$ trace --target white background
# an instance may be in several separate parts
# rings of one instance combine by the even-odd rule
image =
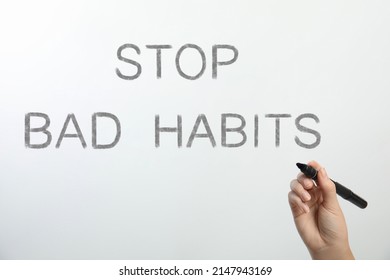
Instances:
[[[309,256],[295,229],[287,201],[290,181],[298,174],[294,163],[315,159],[324,165],[332,178],[344,184],[368,200],[369,206],[364,211],[340,199],[348,224],[351,246],[356,257],[362,259],[390,259],[389,195],[390,139],[389,125],[390,55],[389,19],[390,5],[387,1],[309,1],[9,1],[1,3],[0,88],[0,259],[305,259]],[[218,146],[213,149],[207,139],[195,139],[193,148],[177,148],[175,135],[162,135],[161,148],[154,148],[154,114],[160,114],[162,124],[173,125],[178,114],[183,115],[183,139],[185,145],[198,114],[206,114]],[[112,150],[94,150],[91,146],[91,115],[99,110],[113,113],[121,120],[122,136],[120,143]],[[207,67],[203,77],[189,82],[178,75],[174,63],[176,51],[187,42],[199,45],[206,53]],[[43,150],[26,149],[24,145],[24,115],[29,112],[44,112],[51,117],[52,146]],[[223,148],[220,144],[220,114],[229,112],[243,115],[247,121],[248,143],[240,148]],[[144,67],[140,79],[126,82],[115,75],[115,67],[124,71],[134,69],[116,58],[117,48],[126,43],[137,44],[141,50],[141,55],[130,54]],[[294,119],[302,113],[315,113],[320,119],[320,124],[307,124],[321,133],[322,143],[312,151],[295,145],[294,137],[298,136],[310,143],[311,138],[296,129]],[[211,78],[211,47],[215,44],[232,44],[240,51],[237,63],[219,68],[217,80]],[[54,147],[68,113],[75,113],[89,147],[83,149],[77,139],[65,139],[60,149]],[[171,44],[174,48],[163,51],[162,79],[155,78],[155,51],[146,49],[147,44]],[[274,121],[263,116],[272,113],[288,113],[293,117],[281,121],[281,146],[276,148],[274,142]],[[196,72],[200,65],[198,55],[183,55],[183,69]],[[258,149],[253,146],[253,117],[259,114],[260,142]],[[113,131],[109,125],[101,134],[108,140]]]

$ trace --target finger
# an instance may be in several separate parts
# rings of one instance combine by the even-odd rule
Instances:
[[[330,207],[333,208],[338,208],[339,206],[337,198],[336,189],[334,184],[330,179],[327,174],[326,170],[321,165],[314,161],[312,161],[308,164],[313,167],[318,171],[317,176],[317,183],[322,194],[324,206],[328,208]]]
[[[298,182],[307,190],[308,190],[312,189],[315,185],[313,180],[307,177],[301,172],[300,172],[297,177]]]
[[[291,209],[294,216],[295,217],[305,213],[309,213],[310,211],[310,209],[307,204],[302,201],[301,199],[295,192],[291,191],[288,194],[288,199],[290,206]]]
[[[310,200],[311,198],[311,197],[308,191],[306,191],[304,187],[297,179],[291,181],[290,186],[291,190],[297,194],[301,199],[301,200],[305,202]]]

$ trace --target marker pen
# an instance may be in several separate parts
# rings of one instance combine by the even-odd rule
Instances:
[[[365,200],[354,193],[349,189],[345,187],[337,182],[330,179],[335,185],[336,187],[336,193],[339,195],[343,198],[349,201],[359,207],[363,209],[367,207],[368,203]],[[314,168],[311,166],[301,163],[296,163],[297,166],[305,176],[316,181],[318,171]]]

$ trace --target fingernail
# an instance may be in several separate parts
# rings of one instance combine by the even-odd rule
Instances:
[[[308,192],[304,192],[303,195],[305,201],[309,201],[311,198],[310,194]]]
[[[322,176],[325,178],[323,179],[328,179],[328,176],[326,171],[325,168],[322,168],[321,170]]]

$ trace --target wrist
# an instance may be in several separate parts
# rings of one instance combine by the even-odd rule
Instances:
[[[328,246],[315,251],[310,251],[310,254],[313,260],[353,260],[355,259],[353,254],[350,248],[349,244],[346,246]]]

